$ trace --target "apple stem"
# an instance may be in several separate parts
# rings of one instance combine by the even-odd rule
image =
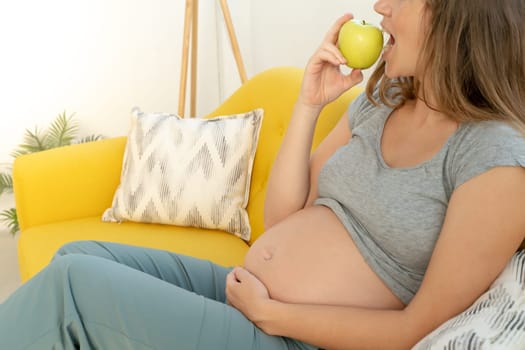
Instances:
[[[366,21],[364,20],[362,20],[362,25],[365,25],[366,23]]]

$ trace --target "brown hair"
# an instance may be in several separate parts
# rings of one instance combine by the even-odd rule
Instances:
[[[425,81],[433,95],[436,105],[430,107],[439,111],[459,122],[490,120],[505,120],[512,124],[525,135],[525,0],[426,0],[426,17],[429,21],[417,68],[421,76],[428,77]],[[392,107],[399,107],[407,100],[419,97],[427,101],[424,93],[426,89],[422,82],[410,77],[391,79],[385,76],[385,61],[380,61],[371,76],[366,87],[367,97],[376,104],[372,96],[375,88],[379,82],[379,98],[381,102]]]

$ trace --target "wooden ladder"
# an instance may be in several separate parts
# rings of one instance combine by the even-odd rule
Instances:
[[[185,106],[189,49],[191,40],[191,80],[190,103],[190,117],[196,116],[196,91],[197,69],[197,54],[198,22],[198,0],[186,0],[185,16],[184,23],[182,58],[180,79],[179,100],[178,115],[184,117]],[[242,84],[247,80],[246,72],[233,26],[232,21],[227,2],[227,0],[220,0],[221,8],[227,28],[231,45]]]

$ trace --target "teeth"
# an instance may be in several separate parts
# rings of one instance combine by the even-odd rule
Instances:
[[[384,42],[388,43],[388,42],[390,39],[391,34],[385,30],[383,29],[382,31]]]
[[[385,46],[384,44],[384,49],[388,49],[392,47],[394,45],[395,41],[392,35],[390,35],[386,41]]]
[[[392,47],[395,42],[392,35],[389,31],[384,28],[382,28],[382,32],[384,37],[384,49],[387,49]]]

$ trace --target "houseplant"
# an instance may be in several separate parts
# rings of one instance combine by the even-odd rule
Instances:
[[[78,138],[79,125],[74,118],[74,114],[67,116],[65,111],[58,115],[46,130],[40,130],[36,127],[32,130],[26,129],[23,142],[10,154],[14,158],[23,155],[69,145],[76,143],[81,143],[94,141],[104,138],[100,135],[90,135],[82,138]],[[0,221],[7,225],[10,233],[14,236],[19,230],[16,208],[13,207],[0,212]],[[12,169],[8,168],[0,173],[0,196],[6,193],[11,193],[13,190]]]

